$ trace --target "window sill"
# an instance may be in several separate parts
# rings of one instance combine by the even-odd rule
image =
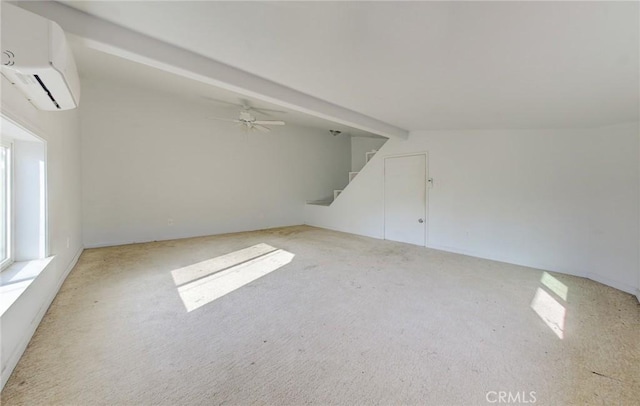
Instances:
[[[30,285],[46,268],[50,264],[54,257],[35,260],[16,262],[11,265],[5,270],[0,273],[0,316],[15,303],[18,299],[26,290]]]

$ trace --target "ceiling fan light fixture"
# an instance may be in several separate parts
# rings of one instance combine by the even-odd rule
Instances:
[[[246,100],[241,100],[242,105],[238,105],[241,109],[237,119],[231,119],[214,117],[210,117],[211,119],[221,121],[233,122],[240,126],[244,126],[246,130],[256,130],[262,132],[269,132],[272,130],[267,126],[283,126],[287,123],[281,120],[258,120],[251,112],[260,112],[260,110],[250,106]],[[267,110],[270,111],[277,111],[275,110]],[[218,101],[213,99],[211,100]]]

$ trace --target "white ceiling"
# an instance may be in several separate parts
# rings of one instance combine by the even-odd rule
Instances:
[[[639,120],[639,98],[639,2],[211,2],[205,1],[127,2],[71,1],[67,5],[133,30],[203,55],[336,104],[406,129],[584,127]]]
[[[328,135],[330,129],[339,130],[345,135],[376,138],[380,138],[379,136],[357,129],[338,124],[244,96],[207,84],[170,73],[158,69],[86,47],[82,46],[82,41],[70,35],[70,41],[81,78],[88,80],[115,81],[140,88],[163,92],[171,96],[189,101],[208,105],[212,113],[207,116],[232,119],[238,118],[240,108],[226,103],[241,104],[241,100],[247,100],[252,107],[282,111],[284,113],[270,112],[268,116],[258,113],[254,113],[259,119],[270,120],[283,120],[289,124],[326,130]]]

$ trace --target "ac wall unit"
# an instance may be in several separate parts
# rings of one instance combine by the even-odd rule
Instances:
[[[63,31],[59,25],[40,16],[2,1],[1,8],[1,40],[2,58],[1,73],[26,96],[26,97],[37,109],[53,111],[72,109],[78,106],[80,94],[80,83],[74,59]]]

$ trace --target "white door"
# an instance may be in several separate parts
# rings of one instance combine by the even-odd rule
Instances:
[[[424,246],[426,231],[426,154],[409,156],[391,157],[385,159],[385,186],[384,190],[385,196],[385,239]]]

